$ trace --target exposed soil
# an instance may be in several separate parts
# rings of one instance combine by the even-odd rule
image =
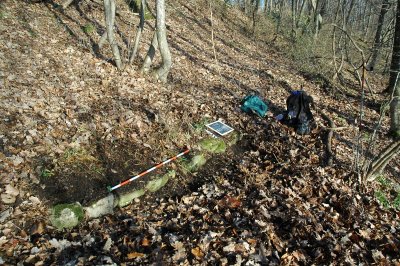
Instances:
[[[137,62],[121,71],[115,69],[108,44],[99,50],[97,43],[104,30],[102,2],[94,1],[75,1],[66,11],[59,8],[61,1],[45,1],[34,4],[18,1],[7,0],[0,3],[0,170],[1,194],[14,195],[14,202],[0,204],[0,260],[12,265],[145,265],[149,264],[186,265],[208,264],[229,265],[238,264],[257,265],[400,264],[399,210],[393,206],[400,192],[394,179],[399,176],[400,163],[398,157],[389,164],[380,182],[370,182],[361,193],[355,170],[355,148],[359,131],[361,144],[366,146],[379,118],[378,107],[386,100],[384,95],[367,93],[363,121],[359,121],[359,92],[354,82],[343,93],[323,78],[306,73],[294,66],[289,57],[280,46],[286,39],[272,43],[272,25],[258,28],[255,36],[251,36],[249,22],[241,12],[220,2],[213,2],[213,24],[210,20],[209,6],[199,1],[168,0],[167,17],[169,40],[174,63],[166,85],[139,74],[138,69],[151,39],[154,20],[147,21]],[[76,228],[61,232],[56,231],[47,218],[51,205],[78,201],[85,205],[107,194],[107,188],[176,154],[188,145],[195,152],[200,139],[208,136],[200,127],[220,118],[242,135],[242,139],[225,153],[212,156],[201,169],[194,173],[184,173],[177,163],[173,163],[122,188],[116,194],[142,187],[147,181],[173,168],[178,175],[159,191],[142,197],[111,215],[84,222]],[[300,136],[291,128],[277,122],[274,117],[285,109],[285,101],[291,91],[302,88],[314,98],[315,126],[310,135]],[[118,13],[116,20],[117,42],[125,56],[138,19],[123,1],[117,1]],[[240,111],[240,101],[250,93],[258,93],[269,105],[268,117],[260,118]],[[378,131],[376,146],[360,159],[371,158],[392,140],[387,137],[389,118],[385,116]],[[319,112],[327,114],[341,130],[335,131],[332,138],[333,162],[328,166],[326,146],[327,124]],[[373,91],[377,93],[385,89],[382,76],[371,74],[370,84]],[[211,24],[213,25],[217,61],[214,57],[211,40]],[[377,192],[385,193],[387,202],[378,197]],[[155,65],[160,61],[157,54]]]

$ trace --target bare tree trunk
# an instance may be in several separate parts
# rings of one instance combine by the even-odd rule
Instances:
[[[346,29],[347,27],[347,25],[350,19],[351,15],[354,5],[354,0],[351,0],[348,12],[346,18],[346,23],[345,21],[346,25]]]
[[[162,60],[162,64],[156,71],[157,78],[161,81],[165,83],[167,81],[167,77],[172,65],[172,59],[167,40],[166,28],[165,19],[165,0],[156,0],[156,12],[157,16],[156,21],[156,30],[159,47],[160,52]]]
[[[291,13],[292,11],[292,38],[295,39],[296,35],[296,12],[297,2],[294,0],[292,0]]]
[[[296,28],[300,27],[299,26],[299,24],[301,17],[301,15],[304,9],[305,3],[308,1],[304,0],[303,0],[299,11],[297,15],[296,24]]]
[[[372,9],[372,5],[370,5],[369,12],[367,17],[367,21],[365,27],[364,26],[365,30],[364,37],[362,38],[366,39],[368,35],[370,26],[371,19]]]
[[[265,3],[265,10],[264,8],[265,13],[269,14],[271,13],[272,5],[272,0],[266,0]]]
[[[337,68],[336,55],[336,27],[333,27],[332,34],[332,46],[334,71],[333,80],[337,80],[336,79],[341,72],[342,66],[343,66],[344,56],[341,50],[341,63],[338,69],[338,66]],[[334,20],[334,24],[335,22],[336,24],[339,13],[341,5],[341,0],[338,0],[338,4],[337,5]],[[341,37],[340,37],[338,43],[340,48]],[[340,36],[342,36],[343,33],[342,32]]]
[[[280,0],[279,5],[279,11],[277,24],[276,31],[276,35],[278,35],[280,31],[281,23],[282,16],[283,12],[284,0]]]
[[[382,40],[381,35],[382,37],[382,31],[384,22],[385,14],[387,13],[389,6],[388,0],[383,0],[380,13],[378,20],[377,30],[376,30],[373,47],[372,49],[372,53],[370,61],[368,65],[368,69],[373,70],[375,66],[376,62],[378,58]]]
[[[158,49],[158,45],[157,34],[158,33],[154,32],[152,41],[141,68],[141,72],[146,73],[150,70],[150,67],[154,58],[156,50]]]
[[[106,41],[107,39],[107,31],[105,31],[101,37],[98,44],[98,48],[99,46],[100,50]]]
[[[322,22],[322,17],[320,14],[319,8],[321,4],[322,3],[320,2],[324,0],[319,0],[314,1],[312,0],[312,6],[314,13],[314,27],[315,25],[314,34],[314,43],[318,38],[319,31],[321,20]]]
[[[391,123],[390,130],[393,136],[400,139],[400,84],[399,80],[400,70],[400,0],[398,0],[397,3],[396,20],[394,38],[392,56],[390,72],[389,89],[394,98],[390,106],[390,111]]]
[[[122,62],[118,46],[114,38],[114,31],[115,11],[116,9],[115,4],[115,0],[104,0],[106,26],[106,28],[108,39],[109,42],[111,47],[115,62],[118,69],[122,69]]]
[[[134,43],[129,61],[130,64],[135,60],[137,53],[141,36],[142,32],[143,32],[145,17],[145,10],[146,2],[145,0],[141,0],[140,13],[140,20],[137,30],[135,38]]]
[[[253,6],[254,10],[253,8],[252,19],[252,34],[256,33],[255,32],[256,22],[257,18],[257,14],[259,7],[259,0],[255,0],[255,7]]]

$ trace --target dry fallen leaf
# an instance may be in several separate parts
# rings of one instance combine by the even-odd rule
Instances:
[[[195,247],[197,248],[193,248],[191,251],[192,254],[197,258],[198,258],[198,259],[203,257],[204,255],[204,254],[200,248],[201,247]]]
[[[247,238],[247,242],[252,245],[256,245],[257,244],[257,240],[255,239],[250,239],[252,238],[248,239]]]
[[[34,224],[33,224],[30,230],[30,234],[32,235],[35,234],[42,234],[44,231],[45,225],[43,221],[38,221]]]
[[[141,258],[145,256],[145,254],[137,252],[132,252],[127,255],[128,259],[130,259]]]
[[[222,207],[233,208],[237,208],[241,206],[241,202],[238,198],[234,197],[227,196],[219,202],[219,205]]]
[[[146,247],[149,246],[150,246],[150,242],[146,237],[144,238],[143,239],[141,243],[141,245]]]

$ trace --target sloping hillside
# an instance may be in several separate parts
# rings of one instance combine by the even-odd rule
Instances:
[[[32,4],[8,0],[0,4],[0,139],[1,215],[0,260],[12,264],[19,262],[29,265],[77,265],[146,264],[162,262],[168,265],[186,264],[280,264],[377,263],[381,264],[400,263],[399,210],[383,208],[374,198],[373,183],[363,195],[358,192],[357,178],[354,172],[354,151],[359,105],[356,90],[353,98],[301,74],[281,48],[272,43],[273,36],[267,27],[258,28],[256,38],[248,33],[249,22],[238,10],[218,2],[210,6],[201,1],[168,1],[167,18],[169,41],[173,58],[173,67],[167,84],[161,84],[137,72],[150,41],[154,20],[147,21],[137,62],[120,72],[114,67],[109,46],[98,49],[97,44],[104,29],[103,8],[100,1],[80,1],[65,10],[59,8],[60,1],[49,1]],[[185,146],[196,148],[199,140],[207,136],[202,128],[206,122],[222,119],[240,134],[241,140],[224,154],[212,157],[198,173],[184,173],[174,164],[168,167],[177,171],[177,177],[155,194],[146,196],[111,215],[85,222],[77,228],[62,232],[56,231],[47,220],[50,205],[78,201],[85,205],[107,194],[106,188],[178,152]],[[275,121],[274,116],[285,110],[285,101],[290,92],[302,88],[314,98],[316,126],[310,135],[299,136],[290,128]],[[116,22],[118,41],[125,57],[139,19],[124,1],[117,1],[118,11]],[[257,92],[268,101],[270,109],[265,120],[240,111],[240,102],[246,95]],[[368,95],[362,128],[370,135],[380,114],[373,108],[384,100],[378,95]],[[326,165],[326,123],[319,113],[327,113],[340,129],[333,137],[334,161],[332,166]],[[389,120],[385,116],[382,128],[378,131],[379,147],[391,141],[385,137]],[[399,159],[388,167],[387,176],[399,176]],[[152,176],[148,176],[120,191],[139,187]],[[377,92],[385,89],[377,83],[371,86]]]

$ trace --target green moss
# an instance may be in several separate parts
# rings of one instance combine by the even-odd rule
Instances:
[[[400,130],[393,130],[389,132],[389,135],[395,139],[398,140],[396,139],[400,139]]]
[[[144,195],[145,194],[145,190],[144,189],[140,189],[120,196],[118,203],[118,206],[121,207],[127,206],[127,205],[131,203],[133,199],[138,198]]]
[[[155,18],[150,12],[146,10],[145,13],[144,17],[146,21],[147,20],[155,19]]]
[[[225,143],[222,139],[216,138],[207,138],[209,139],[205,139],[200,142],[200,147],[205,150],[212,153],[221,153],[225,152],[226,148],[226,144]]]
[[[44,169],[41,173],[41,175],[40,176],[45,179],[49,178],[54,176],[54,172],[53,171],[48,169]]]
[[[184,172],[188,173],[189,172],[197,171],[199,168],[205,164],[207,160],[203,154],[197,154],[199,155],[195,155],[190,161],[182,161],[181,164],[182,167]]]
[[[377,179],[377,180],[383,187],[387,188],[391,186],[391,184],[390,180],[389,180],[383,176],[379,176]]]
[[[146,190],[151,191],[149,192],[154,192],[158,190],[164,186],[168,182],[169,178],[174,178],[176,173],[173,170],[164,175],[160,178],[150,181],[146,186]]]
[[[390,203],[385,195],[382,191],[377,191],[376,193],[375,191],[375,196],[379,202],[384,208],[388,208],[390,207]]]
[[[94,25],[91,23],[86,24],[83,28],[83,31],[88,34],[92,33],[95,29]]]
[[[57,205],[52,208],[52,212],[50,220],[53,225],[59,230],[61,230],[65,228],[72,228],[74,227],[82,221],[84,217],[84,214],[82,206],[78,203],[74,203],[72,204],[61,204]]]
[[[227,142],[227,146],[232,146],[236,144],[241,138],[242,136],[237,132],[233,132],[233,133],[229,135]]]
[[[393,202],[393,207],[396,209],[400,210],[400,192],[399,192]]]

